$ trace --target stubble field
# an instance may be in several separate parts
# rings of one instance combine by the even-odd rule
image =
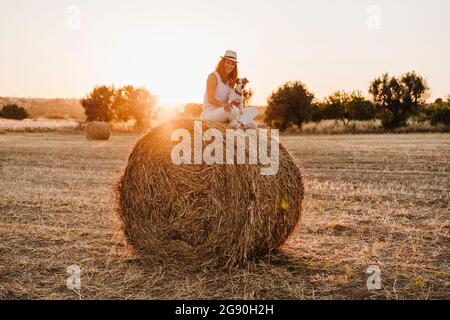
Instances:
[[[241,299],[450,299],[450,134],[431,134],[284,136],[281,140],[305,171],[307,191],[306,206],[300,229],[290,239],[283,250],[236,269],[213,271],[133,256],[124,245],[119,233],[114,227],[112,183],[117,179],[138,136],[131,134],[116,134],[107,142],[87,141],[82,133],[0,133],[0,299]],[[69,290],[66,285],[66,268],[77,264],[81,269],[81,291]],[[366,283],[369,276],[366,271],[371,264],[380,267],[381,289],[369,291]]]

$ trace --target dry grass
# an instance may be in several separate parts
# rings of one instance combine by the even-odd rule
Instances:
[[[39,132],[62,131],[66,131],[78,129],[79,124],[76,120],[72,120],[66,119],[67,120],[47,119],[35,119],[13,120],[0,118],[0,131],[19,132]]]
[[[248,263],[245,267],[228,271],[212,272],[156,260],[143,260],[130,254],[113,227],[112,213],[114,202],[112,184],[117,178],[136,139],[135,135],[117,134],[109,141],[86,141],[82,133],[47,133],[43,134],[7,133],[0,135],[0,297],[4,299],[102,299],[106,298],[137,299],[175,298],[206,299],[212,298],[339,299],[371,298],[375,299],[450,298],[449,236],[450,144],[449,134],[310,136],[285,136],[281,140],[305,169],[307,188],[306,206],[301,228],[293,236],[284,250],[262,260]],[[80,265],[82,272],[82,291],[77,293],[65,287],[66,269],[71,264]],[[366,269],[372,263],[381,267],[382,290],[369,292],[366,287]]]
[[[300,132],[297,127],[289,129],[290,134],[341,134],[383,134],[388,131],[383,128],[380,120],[366,121],[352,121],[346,127],[340,120],[323,120],[317,124],[312,122],[304,124]],[[408,126],[394,129],[389,133],[445,133],[450,132],[450,128],[440,125],[432,126],[429,121],[419,122],[409,118]]]

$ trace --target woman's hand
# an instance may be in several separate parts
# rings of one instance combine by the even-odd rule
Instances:
[[[232,106],[239,107],[240,101],[236,99],[231,103]]]
[[[226,102],[223,105],[223,107],[226,112],[231,112],[231,110],[233,106],[235,107],[239,107],[240,100],[239,102],[239,100],[235,100],[230,103]]]
[[[223,106],[224,110],[227,112],[231,112],[232,104],[230,104],[227,102],[225,102]]]

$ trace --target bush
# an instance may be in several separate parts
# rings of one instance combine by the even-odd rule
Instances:
[[[15,104],[12,104],[4,106],[0,112],[0,117],[8,119],[22,120],[28,118],[29,116],[26,110],[22,107],[20,107]]]
[[[373,120],[375,117],[376,111],[374,106],[371,101],[366,100],[360,91],[353,91],[352,93],[348,93],[340,91],[336,91],[324,100],[321,105],[323,119],[331,119],[340,120],[347,127],[351,121],[366,121]]]
[[[324,108],[323,104],[317,103],[313,103],[312,106],[310,116],[310,120],[315,123],[317,124],[321,122],[322,120],[326,119],[324,112]]]
[[[442,124],[446,126],[450,126],[450,95],[447,99],[447,102],[443,103],[435,103],[433,106],[433,110],[431,116],[431,124],[433,125]]]

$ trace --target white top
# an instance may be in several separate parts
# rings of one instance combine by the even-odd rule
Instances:
[[[220,76],[218,72],[214,70],[213,74],[216,76],[217,80],[217,84],[215,92],[215,99],[222,102],[226,102],[230,93],[231,93],[232,89],[229,85],[225,85],[222,81]],[[218,106],[210,104],[207,98],[207,92],[205,92],[203,104],[203,109],[210,108],[217,108]]]

